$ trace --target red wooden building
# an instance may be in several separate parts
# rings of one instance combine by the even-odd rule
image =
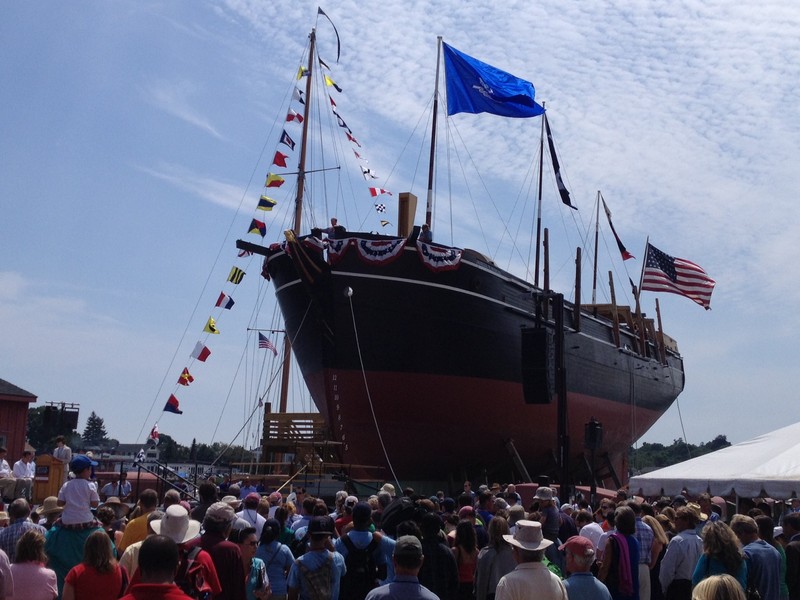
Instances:
[[[29,404],[37,401],[37,396],[0,378],[0,446],[5,446],[8,451],[7,459],[10,464],[19,459],[25,446],[27,434]]]

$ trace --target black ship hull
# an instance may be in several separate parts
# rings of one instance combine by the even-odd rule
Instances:
[[[329,425],[332,438],[341,443],[341,462],[352,465],[374,465],[385,469],[373,477],[436,481],[480,471],[493,471],[511,464],[507,443],[510,439],[532,476],[552,471],[558,448],[553,342],[557,320],[541,291],[502,270],[477,253],[419,244],[366,234],[357,234],[338,244],[337,252],[326,251],[315,237],[271,247],[265,267],[273,281],[295,355],[316,406]],[[612,321],[583,308],[576,323],[573,306],[565,302],[562,326],[572,464],[584,466],[583,427],[593,417],[603,423],[605,434],[600,454],[624,478],[626,451],[673,402],[684,387],[683,363],[677,349],[642,340],[631,326],[614,327]]]

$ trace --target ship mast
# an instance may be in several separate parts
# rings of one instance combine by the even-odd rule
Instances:
[[[430,227],[432,223],[433,187],[434,176],[435,158],[438,106],[439,68],[440,70],[442,40],[442,36],[437,36],[437,59],[436,64],[435,87],[432,116],[431,141],[429,164],[428,182],[426,206],[426,224]]]
[[[298,171],[293,230],[295,235],[299,235],[301,227],[304,190],[308,132],[311,101],[311,89],[312,83],[316,40],[315,29],[311,29],[310,38],[304,108],[304,117]],[[287,412],[291,356],[291,345],[288,334],[284,337],[283,354],[283,364],[281,380],[281,387],[279,405],[279,411],[283,413]]]
[[[596,219],[595,226],[594,249],[593,277],[592,294],[592,305],[596,305],[597,276],[598,258],[599,230],[599,210],[601,195],[600,191],[598,189],[596,204]]]
[[[540,259],[541,234],[542,226],[541,211],[542,213],[542,196],[543,174],[543,148],[545,125],[543,116],[541,125],[540,144],[540,157],[539,162],[538,185],[537,216],[537,224],[534,273],[534,287],[538,289],[539,283]],[[542,108],[545,109],[545,103],[542,101]]]

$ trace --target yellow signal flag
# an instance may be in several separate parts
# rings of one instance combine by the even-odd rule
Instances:
[[[342,91],[341,87],[337,85],[335,81],[329,76],[325,74],[324,78],[325,82],[328,87],[334,87],[337,91],[341,93]]]
[[[207,333],[214,334],[218,334],[221,332],[217,328],[215,320],[213,317],[209,317],[209,318],[205,326],[203,331]]]

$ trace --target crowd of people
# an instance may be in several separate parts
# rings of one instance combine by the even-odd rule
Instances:
[[[421,497],[409,488],[398,494],[389,482],[368,497],[338,491],[331,505],[297,488],[289,494],[260,488],[248,479],[202,482],[193,501],[174,488],[160,497],[153,489],[142,490],[133,506],[108,492],[131,495],[123,480],[104,486],[102,495],[92,477],[96,462],[84,455],[73,455],[58,496],[45,499],[34,511],[24,494],[8,504],[8,524],[4,527],[0,513],[0,599],[133,600],[201,598],[205,600],[329,600],[430,599],[455,600],[611,600],[800,600],[800,512],[794,504],[781,513],[779,528],[773,520],[773,507],[763,504],[726,520],[724,504],[716,504],[708,494],[646,500],[619,491],[615,498],[602,498],[594,508],[586,499],[561,504],[553,489],[542,485],[526,506],[514,485],[473,488],[467,481],[457,495]]]

